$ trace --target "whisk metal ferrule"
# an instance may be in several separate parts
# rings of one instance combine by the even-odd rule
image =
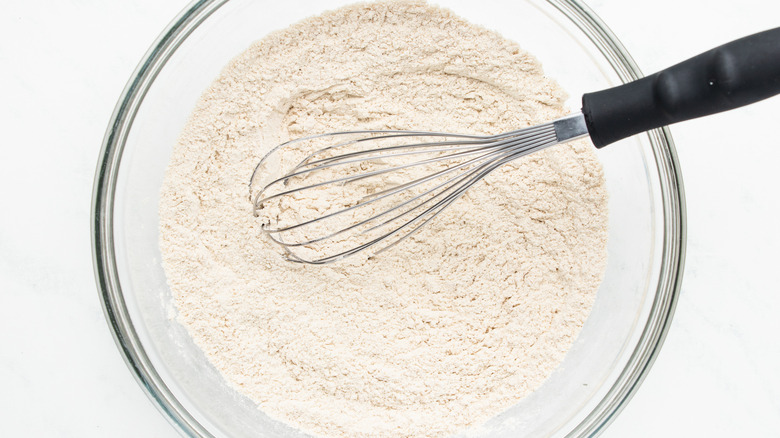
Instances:
[[[552,122],[558,143],[561,143],[581,138],[588,136],[588,130],[585,118],[582,113],[577,113],[556,120]]]

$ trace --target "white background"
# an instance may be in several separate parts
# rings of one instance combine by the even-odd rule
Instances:
[[[4,2],[0,20],[0,262],[0,436],[65,437],[177,437],[176,433],[136,384],[122,360],[103,317],[93,277],[90,248],[89,220],[92,180],[102,138],[114,105],[130,74],[152,41],[186,3],[180,0],[100,1],[96,0],[36,1]],[[780,437],[780,289],[777,278],[780,271],[780,101],[779,97],[740,110],[674,126],[688,201],[689,235],[687,260],[681,297],[672,327],[659,358],[636,396],[603,437]],[[645,72],[650,73],[731,39],[780,25],[780,2],[773,0],[661,0],[649,1],[593,0],[589,3],[616,33]]]

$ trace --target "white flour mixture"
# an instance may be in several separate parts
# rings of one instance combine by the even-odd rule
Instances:
[[[259,159],[278,143],[304,135],[351,129],[414,129],[486,134],[516,129],[564,115],[562,89],[544,76],[538,63],[514,43],[443,10],[416,2],[382,2],[348,7],[314,17],[267,36],[229,64],[202,97],[175,148],[162,191],[160,209],[162,258],[181,322],[229,384],[258,403],[260,410],[307,432],[332,437],[442,437],[477,424],[505,410],[537,388],[561,362],[587,318],[605,268],[607,215],[606,191],[602,171],[591,146],[584,144],[558,146],[505,166],[492,174],[420,232],[369,263],[360,259],[324,266],[295,265],[282,259],[280,249],[263,235],[247,194],[250,176]]]

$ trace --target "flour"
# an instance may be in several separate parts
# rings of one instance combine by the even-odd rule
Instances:
[[[285,262],[278,247],[264,236],[247,195],[249,179],[257,162],[275,145],[298,136],[350,129],[413,129],[485,134],[502,132],[544,122],[564,114],[562,89],[544,75],[534,58],[496,33],[474,26],[449,12],[423,3],[402,1],[350,6],[312,18],[265,37],[231,62],[200,99],[173,152],[161,193],[160,227],[163,262],[181,322],[230,385],[256,402],[263,412],[310,433],[332,437],[442,437],[494,417],[539,387],[563,359],[588,316],[605,268],[607,212],[606,192],[602,171],[591,146],[583,143],[557,146],[509,164],[491,174],[416,235],[371,261],[351,260],[319,267]]]

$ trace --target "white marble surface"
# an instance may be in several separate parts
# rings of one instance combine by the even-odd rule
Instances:
[[[93,174],[104,130],[124,84],[150,43],[186,2],[179,0],[142,0],[105,2],[94,0],[44,1],[5,1],[0,20],[0,153],[0,418],[0,436],[59,437],[176,437],[176,433],[132,379],[113,342],[101,310],[93,278],[89,234],[90,199]],[[672,127],[684,173],[688,204],[689,230],[688,254],[682,294],[671,331],[659,359],[634,399],[603,437],[683,437],[780,436],[780,289],[778,283],[780,232],[778,217],[780,194],[780,97],[741,110]],[[590,5],[613,28],[646,73],[652,72],[715,45],[752,32],[780,25],[780,2],[773,0],[658,0],[654,1],[592,0]]]

